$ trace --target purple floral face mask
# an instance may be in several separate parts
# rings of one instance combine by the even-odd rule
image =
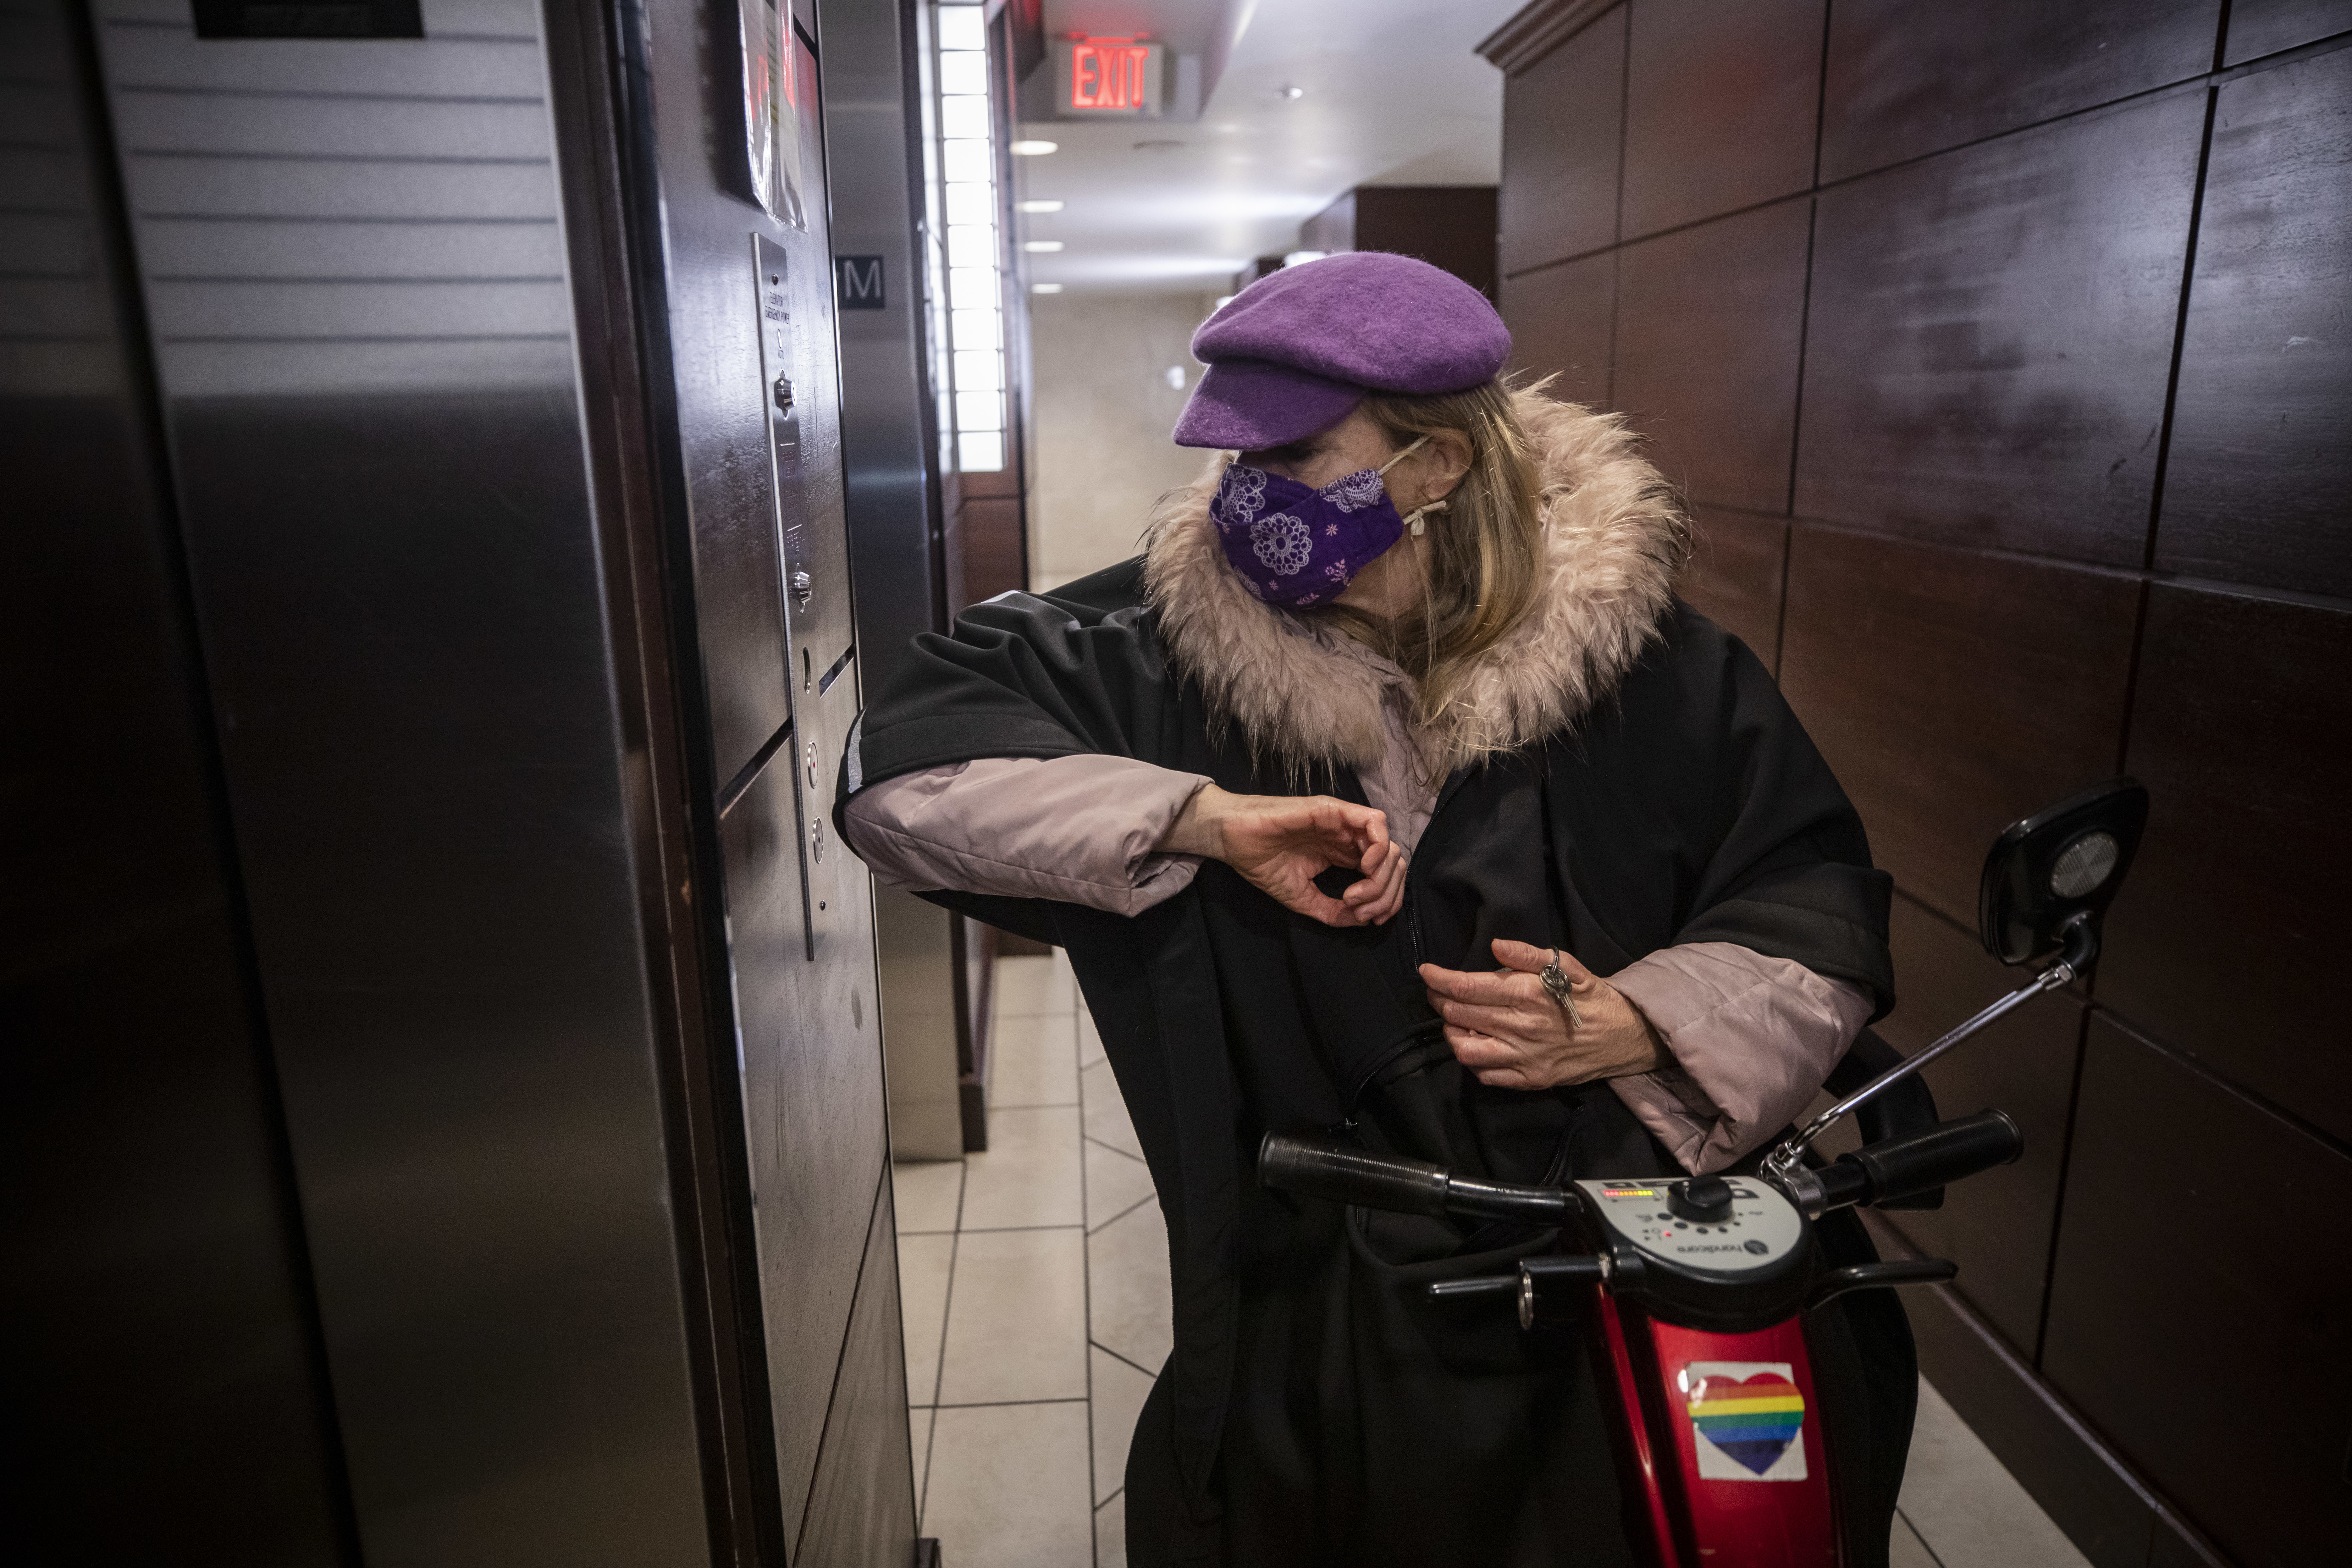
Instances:
[[[1398,542],[1407,526],[1384,488],[1381,475],[1426,439],[1423,437],[1398,452],[1379,469],[1360,469],[1318,489],[1258,468],[1235,463],[1228,467],[1209,509],[1228,561],[1254,593],[1267,603],[1301,609],[1336,597],[1360,571]]]

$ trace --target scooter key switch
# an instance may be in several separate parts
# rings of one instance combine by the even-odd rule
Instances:
[[[1718,1223],[1731,1219],[1733,1212],[1733,1193],[1727,1182],[1717,1176],[1700,1176],[1688,1181],[1675,1184],[1669,1189],[1669,1208],[1675,1216],[1696,1223]]]

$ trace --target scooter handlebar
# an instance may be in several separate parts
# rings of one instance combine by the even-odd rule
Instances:
[[[1444,1215],[1449,1177],[1445,1168],[1421,1162],[1375,1154],[1349,1147],[1268,1133],[1262,1142],[1257,1166],[1261,1184],[1302,1195],[1372,1208],[1434,1215]]]
[[[1261,1184],[1305,1196],[1386,1211],[1558,1225],[1567,1218],[1570,1197],[1560,1188],[1510,1185],[1453,1176],[1444,1167],[1345,1145],[1269,1132],[1261,1143],[1257,1170]],[[1791,1192],[1806,1213],[1898,1199],[1947,1184],[2019,1158],[2024,1147],[2021,1131],[2007,1113],[1993,1109],[1848,1152],[1826,1167],[1801,1173],[1808,1193]]]
[[[1454,1176],[1441,1166],[1343,1145],[1269,1133],[1262,1142],[1258,1163],[1258,1178],[1263,1185],[1300,1194],[1369,1208],[1424,1215],[1508,1220],[1544,1226],[1559,1226],[1569,1213],[1568,1194],[1557,1188],[1510,1185]]]
[[[1839,1157],[1822,1175],[1835,1193],[1830,1206],[1841,1206],[1841,1202],[1876,1204],[1913,1195],[2018,1160],[2025,1145],[2021,1129],[2005,1111],[1991,1110],[1942,1123],[1923,1131],[1871,1144]],[[1843,1174],[1844,1181],[1825,1179]]]

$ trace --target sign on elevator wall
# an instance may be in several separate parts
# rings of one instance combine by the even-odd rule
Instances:
[[[1087,37],[1055,41],[1056,110],[1059,114],[1095,117],[1157,118],[1160,113],[1165,75],[1165,51],[1162,46],[1133,37]]]
[[[802,197],[801,134],[801,100],[811,86],[800,65],[788,15],[781,15],[772,0],[739,0],[743,80],[745,172],[751,193],[772,217],[799,229],[807,227]]]
[[[841,310],[880,310],[885,308],[884,258],[877,255],[842,255],[835,258],[837,300]]]

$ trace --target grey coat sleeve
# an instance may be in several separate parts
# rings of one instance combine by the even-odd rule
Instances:
[[[1801,1112],[1871,1016],[1872,999],[1861,987],[1734,943],[1709,942],[1669,947],[1631,964],[1610,981],[1643,1015],[1665,1043],[1675,1063],[1666,1070],[1609,1080],[1615,1092],[1685,1168],[1696,1174],[1727,1166]]]
[[[1154,853],[1154,847],[1207,778],[1126,758],[1087,753],[1055,758],[986,758],[906,773],[862,790],[848,804],[843,816],[851,846],[884,886],[916,891],[950,890],[994,896],[1059,900],[1129,916],[1149,909],[1188,886],[1198,868],[1198,857]]]

